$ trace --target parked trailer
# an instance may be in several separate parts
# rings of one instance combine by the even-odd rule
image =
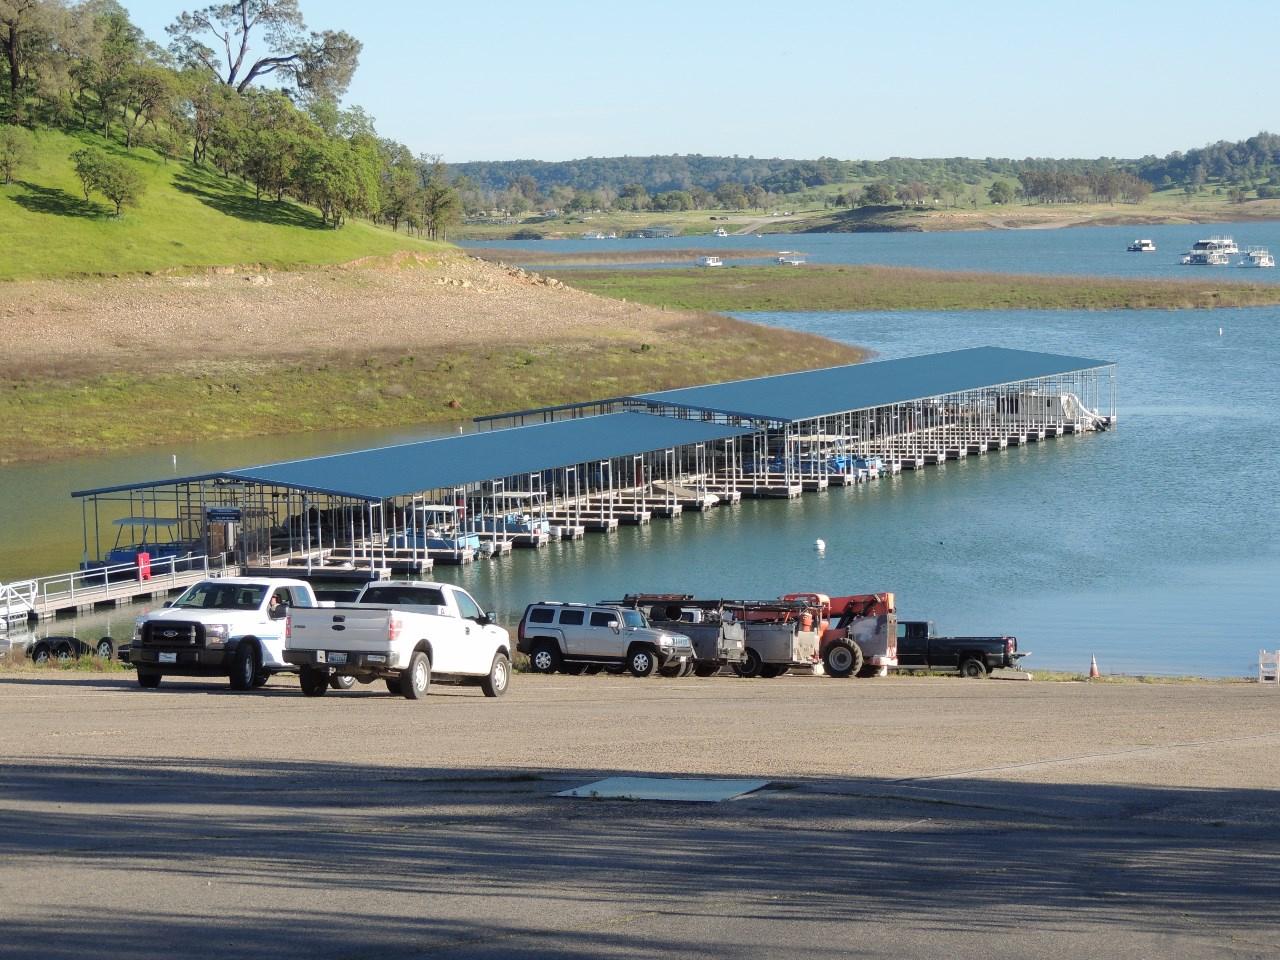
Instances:
[[[640,609],[652,624],[677,630],[691,639],[695,656],[691,663],[691,672],[700,677],[710,677],[724,667],[742,663],[745,657],[745,627],[727,614],[720,600],[697,600],[688,594],[628,594],[620,601],[609,601],[615,605]]]

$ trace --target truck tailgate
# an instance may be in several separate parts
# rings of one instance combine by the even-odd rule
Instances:
[[[389,623],[394,613],[386,609],[349,606],[310,610],[297,610],[291,613],[287,649],[334,649],[352,651],[386,651],[390,646]]]

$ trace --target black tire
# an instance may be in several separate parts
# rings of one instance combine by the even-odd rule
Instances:
[[[732,665],[733,672],[740,678],[752,678],[760,676],[763,664],[759,655],[753,648],[746,648],[743,660]]]
[[[495,654],[489,674],[482,680],[480,685],[486,697],[499,697],[505,694],[509,686],[511,673],[510,662],[504,654],[500,652]]]
[[[988,676],[988,672],[985,662],[978,658],[973,657],[969,657],[962,660],[959,666],[959,672],[962,677],[973,679],[983,679]]]
[[[658,658],[651,648],[644,647],[635,647],[627,654],[627,668],[635,678],[643,678],[652,676],[658,669]]]
[[[335,690],[349,690],[353,688],[356,682],[356,678],[349,675],[340,675],[334,674],[329,677],[329,686]]]
[[[155,689],[159,687],[162,679],[162,674],[158,672],[139,670],[137,673],[137,681],[140,687],[146,689]]]
[[[260,670],[255,674],[252,686],[256,689],[265,686],[269,680],[271,675],[267,670]]]
[[[30,658],[33,663],[43,664],[48,662],[51,657],[51,649],[48,643],[42,641],[35,644],[31,649]]]
[[[684,664],[677,662],[673,662],[661,667],[658,671],[659,675],[665,678],[676,678],[681,677]]]
[[[620,663],[618,664],[609,664],[604,666],[603,669],[606,674],[613,675],[620,675],[626,671],[626,663]]]
[[[558,671],[562,658],[559,650],[552,641],[543,640],[536,645],[530,655],[530,668],[534,673],[549,674]]]
[[[715,663],[695,663],[694,668],[694,674],[700,678],[707,678],[716,675],[720,669],[720,665]]]
[[[329,677],[324,673],[313,667],[305,666],[300,668],[299,679],[302,692],[305,696],[312,697],[323,696],[329,688]]]
[[[77,643],[71,641],[63,640],[55,643],[52,648],[52,656],[56,659],[62,662],[78,659],[79,652]]]
[[[768,679],[776,678],[787,672],[788,668],[787,666],[772,664],[762,664],[760,671],[760,677]]]
[[[431,664],[429,659],[423,651],[415,651],[412,655],[408,665],[400,677],[400,694],[407,699],[416,700],[422,699],[428,695],[431,678]]]
[[[388,692],[394,695],[400,695],[401,691],[400,682],[399,678],[389,678],[384,679]]]
[[[108,636],[100,638],[95,647],[95,655],[104,660],[110,660],[114,653],[114,644],[112,638]]]
[[[842,639],[832,642],[823,653],[823,661],[824,671],[830,676],[838,678],[846,678],[855,674],[862,668],[864,660],[862,652],[856,644],[846,639]]]
[[[257,644],[251,641],[243,641],[238,645],[232,660],[229,672],[230,684],[233,690],[242,691],[247,691],[253,688],[255,678],[259,671]]]

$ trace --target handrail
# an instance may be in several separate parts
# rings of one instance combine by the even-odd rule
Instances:
[[[0,585],[0,610],[15,614],[33,612],[37,606],[56,600],[75,599],[90,602],[96,597],[109,599],[126,583],[135,582],[149,586],[178,585],[178,574],[197,573],[206,577],[227,576],[226,555],[209,555],[189,553],[181,556],[158,557],[150,561],[147,571],[138,563],[126,563],[83,569]]]

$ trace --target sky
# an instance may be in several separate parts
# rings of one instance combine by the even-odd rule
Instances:
[[[396,0],[298,0],[310,29],[344,29],[364,43],[360,66],[346,98],[375,116],[379,133],[450,162],[682,154],[874,160],[890,157],[1135,157],[1157,155],[1278,129],[1274,44],[1280,22],[1280,3],[1228,7],[1184,0],[1049,3],[1042,0],[900,3],[812,0],[806,2],[614,0],[476,0],[466,3]],[[184,7],[181,0],[123,0],[133,19],[154,40],[167,44],[164,28]]]

